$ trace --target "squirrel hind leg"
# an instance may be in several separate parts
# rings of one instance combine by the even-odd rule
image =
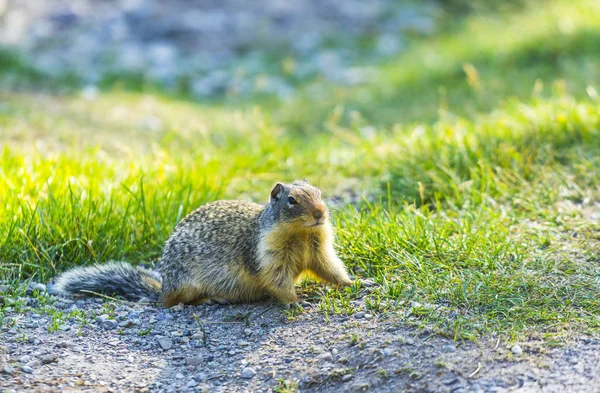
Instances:
[[[192,305],[199,305],[207,301],[208,298],[202,289],[194,285],[189,284],[185,284],[180,286],[176,289],[172,291],[164,293],[162,300],[165,307],[171,307],[181,303]]]

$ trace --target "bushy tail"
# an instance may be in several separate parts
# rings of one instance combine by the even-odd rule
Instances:
[[[116,295],[132,301],[158,301],[161,289],[161,281],[155,277],[151,271],[140,267],[133,267],[130,263],[120,262],[111,262],[87,267],[76,267],[58,276],[50,291],[56,295],[69,297],[74,295],[85,296],[92,296],[96,293],[112,296]]]

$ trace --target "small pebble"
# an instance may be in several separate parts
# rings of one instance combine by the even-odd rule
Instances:
[[[119,326],[120,327],[125,328],[133,326],[133,321],[129,320],[125,320],[127,321],[122,321],[118,324]]]
[[[40,292],[46,292],[46,285],[45,285],[41,283],[35,283],[31,288]]]
[[[114,320],[104,320],[101,325],[103,329],[108,330],[112,330],[117,328],[118,327],[118,323]]]
[[[342,379],[343,382],[347,382],[351,380],[353,377],[353,375],[351,374],[347,374],[343,376]]]
[[[194,334],[190,337],[192,341],[193,340],[202,341],[204,338],[204,334],[200,333],[195,333],[197,334]]]
[[[359,312],[358,312],[353,316],[357,319],[361,319],[364,318],[366,313],[361,311]]]
[[[245,379],[249,379],[253,378],[256,374],[256,371],[253,369],[249,367],[247,367],[243,369],[241,373],[241,377]]]
[[[186,359],[185,361],[186,365],[197,366],[202,364],[203,362],[203,357],[201,356],[195,356],[187,358]]]
[[[454,353],[456,351],[456,347],[453,345],[447,345],[443,347],[443,351],[447,353]]]
[[[105,321],[109,319],[109,316],[105,314],[104,314],[96,317],[96,323],[101,324]]]
[[[21,370],[26,373],[33,373],[33,371],[34,371],[32,367],[24,365],[25,366],[21,366]]]
[[[522,348],[518,345],[514,345],[511,349],[512,353],[516,355],[521,355],[523,352]]]
[[[331,352],[328,351],[323,353],[318,356],[318,359],[322,361],[329,361],[329,362],[333,361],[333,357],[331,353]]]
[[[206,374],[201,372],[193,377],[193,379],[197,381],[197,382],[201,382],[206,380],[208,378]]]
[[[192,388],[198,385],[198,381],[197,383],[196,381],[192,379],[193,380],[188,381],[185,386],[188,388]]]
[[[14,368],[10,366],[6,366],[2,368],[2,373],[9,375],[12,375],[14,372]]]
[[[49,355],[42,356],[41,359],[40,358],[42,364],[49,364],[57,361],[58,359],[58,355],[56,354],[47,354]]]
[[[173,343],[171,339],[167,337],[159,336],[157,336],[157,339],[158,343],[163,350],[168,350],[172,348],[173,347]]]

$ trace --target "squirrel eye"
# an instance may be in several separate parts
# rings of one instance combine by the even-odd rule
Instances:
[[[297,203],[297,202],[293,197],[289,197],[288,200],[289,204],[294,205],[298,204]]]

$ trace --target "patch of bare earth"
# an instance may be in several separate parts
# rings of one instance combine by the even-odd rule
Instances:
[[[9,325],[1,329],[0,389],[7,392],[38,391],[46,392],[83,391],[106,392],[129,391],[187,392],[200,391],[214,392],[273,391],[287,389],[310,392],[368,391],[389,392],[598,392],[600,388],[600,341],[588,338],[576,339],[561,347],[552,347],[546,343],[533,341],[510,343],[498,340],[484,340],[479,343],[456,341],[406,327],[397,315],[372,315],[362,310],[353,316],[326,316],[305,303],[303,313],[289,320],[279,306],[268,304],[237,306],[199,306],[173,310],[144,306],[115,305],[110,317],[101,314],[108,309],[100,300],[79,300],[74,303],[59,300],[56,307],[68,310],[81,310],[90,316],[88,325],[73,317],[55,325],[50,316],[29,312],[8,315]]]

